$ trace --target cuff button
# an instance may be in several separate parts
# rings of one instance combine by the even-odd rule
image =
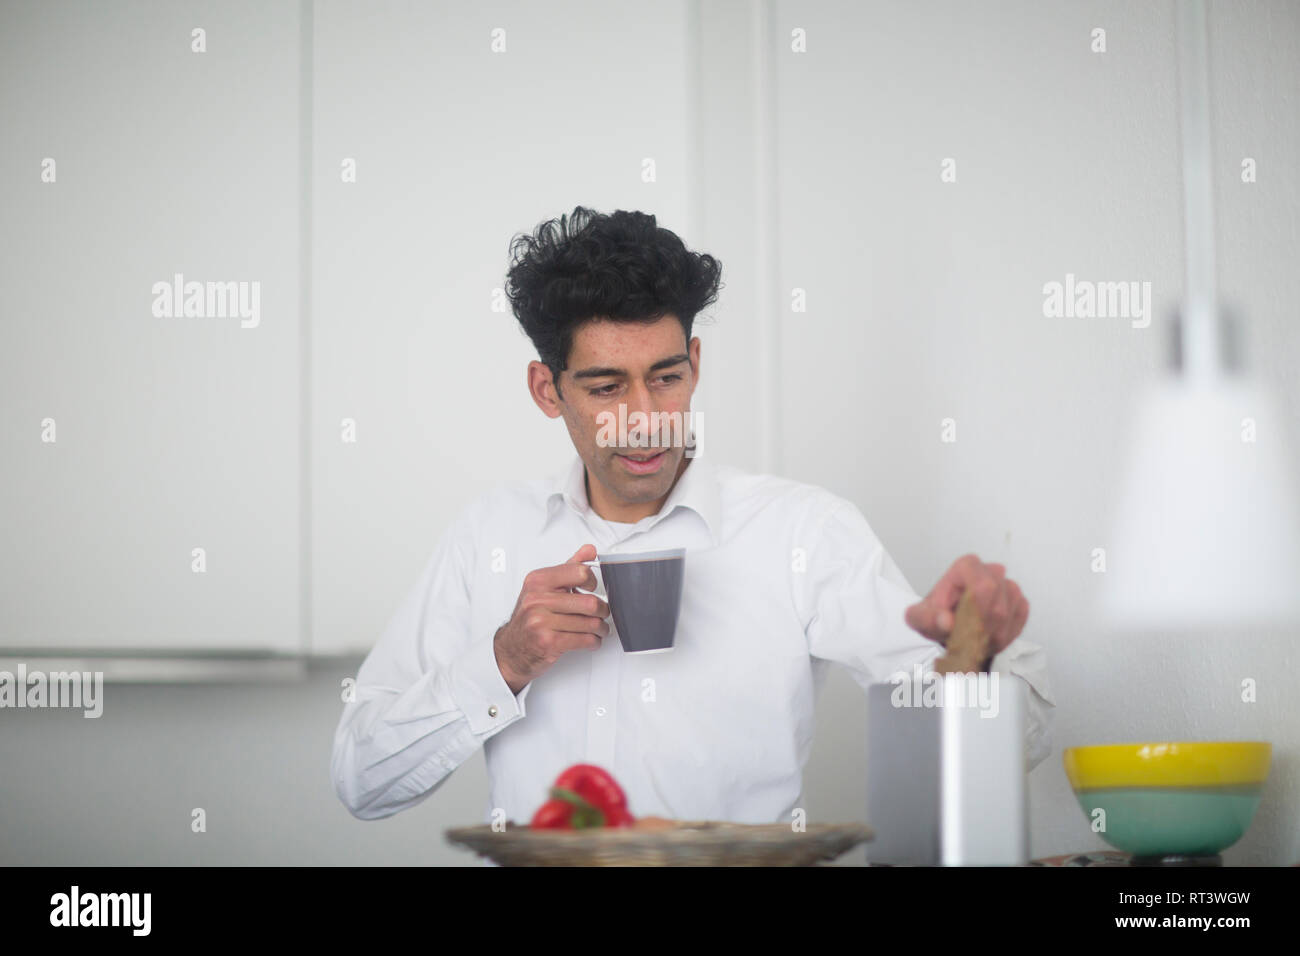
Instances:
[[[496,717],[498,713],[498,709],[496,705],[490,705],[488,709],[488,715],[491,717]]]

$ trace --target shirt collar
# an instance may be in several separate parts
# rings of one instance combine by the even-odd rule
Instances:
[[[700,455],[691,459],[669,494],[659,512],[653,516],[655,523],[665,518],[679,507],[693,511],[704,521],[714,547],[720,543],[722,506],[719,478],[708,456]],[[544,531],[560,507],[566,505],[582,517],[593,513],[587,497],[585,485],[585,464],[576,453],[567,469],[553,476],[546,502],[546,513],[540,529]]]

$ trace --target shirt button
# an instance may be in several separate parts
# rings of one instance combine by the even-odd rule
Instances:
[[[597,707],[595,711],[597,716],[602,717],[606,715],[606,709],[603,707]]]
[[[498,713],[498,709],[496,705],[490,705],[488,709],[488,713],[490,717],[496,717]]]

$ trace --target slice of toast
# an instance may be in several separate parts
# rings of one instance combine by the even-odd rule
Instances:
[[[954,617],[954,626],[945,646],[945,653],[935,661],[933,670],[937,673],[977,672],[986,669],[993,656],[991,637],[978,612],[972,592],[966,589],[960,598]]]

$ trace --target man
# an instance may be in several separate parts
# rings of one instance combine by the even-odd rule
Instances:
[[[1015,640],[1027,620],[1028,603],[1003,568],[968,555],[956,561],[924,600],[918,598],[854,504],[816,486],[727,467],[655,433],[652,448],[609,440],[609,418],[687,419],[701,368],[700,339],[690,335],[695,314],[717,298],[721,265],[710,256],[692,253],[651,215],[621,211],[603,216],[582,207],[515,240],[507,290],[515,315],[540,354],[527,368],[530,397],[549,418],[563,417],[578,457],[555,479],[500,484],[466,508],[444,534],[417,584],[359,670],[354,701],[346,704],[334,741],[331,772],[338,795],[357,818],[382,818],[424,800],[482,746],[492,789],[486,814],[526,824],[560,771],[575,763],[597,763],[622,783],[635,816],[787,823],[801,798],[802,772],[812,741],[815,696],[831,663],[843,664],[863,687],[934,662],[953,624],[957,600],[969,588],[992,636],[993,668],[1028,682],[1027,765],[1036,765],[1048,754],[1051,701],[1041,648]],[[685,578],[674,648],[666,654],[626,655],[611,631],[610,610],[590,561],[599,554],[649,551],[685,547]]]

